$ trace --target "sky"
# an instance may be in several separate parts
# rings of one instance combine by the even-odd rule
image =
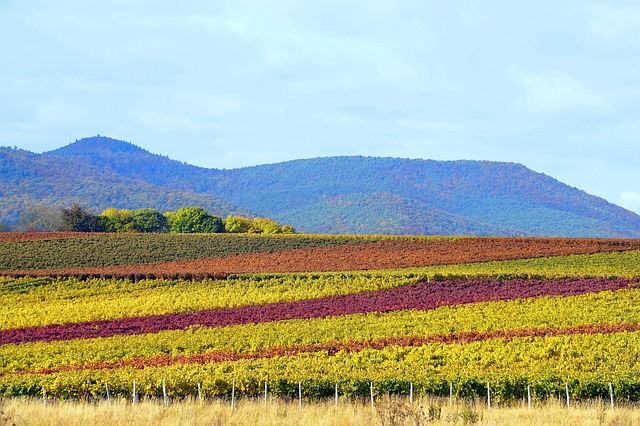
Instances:
[[[0,0],[0,144],[42,153],[97,134],[127,141],[155,153],[199,166],[226,169],[298,159],[342,155],[382,156],[444,160],[486,160],[516,162],[640,214],[640,1],[527,0],[460,1],[408,0],[319,1],[77,0]]]

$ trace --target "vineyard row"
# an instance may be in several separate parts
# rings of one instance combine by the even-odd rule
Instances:
[[[239,235],[204,235],[198,241],[184,235],[122,235],[117,234],[107,237],[29,241],[0,245],[0,271],[9,276],[34,276],[130,278],[201,279],[225,277],[233,273],[275,273],[389,269],[465,263],[632,250],[640,250],[640,240],[561,239],[521,238],[398,239],[364,240],[352,238],[306,237],[255,237]]]
[[[380,313],[357,314],[313,319],[293,320],[212,328],[208,327],[193,327],[186,330],[171,330],[157,333],[64,341],[44,342],[0,346],[0,359],[4,360],[0,369],[0,373],[27,371],[103,362],[108,363],[124,362],[136,358],[154,358],[166,355],[183,356],[216,352],[249,354],[281,347],[315,345],[331,342],[346,344],[353,341],[381,340],[414,336],[426,338],[451,334],[478,333],[491,333],[500,330],[537,329],[550,328],[558,330],[601,325],[608,326],[615,323],[640,324],[640,312],[633,308],[640,303],[640,289],[593,293],[569,297],[549,297],[453,306],[424,311],[409,310]]]
[[[537,397],[551,396],[569,382],[576,397],[600,397],[611,381],[622,394],[636,400],[640,399],[640,382],[637,377],[640,359],[640,332],[622,332],[612,334],[579,334],[538,337],[532,336],[482,340],[469,343],[431,343],[418,346],[388,346],[381,349],[366,348],[357,352],[339,351],[335,353],[324,351],[256,359],[245,359],[197,364],[174,363],[168,366],[147,366],[143,368],[128,366],[112,369],[63,371],[50,374],[15,374],[4,376],[0,382],[0,396],[41,395],[43,387],[50,396],[98,396],[104,393],[104,384],[108,383],[115,395],[128,395],[133,380],[140,384],[139,392],[144,395],[158,395],[164,380],[174,396],[194,395],[198,383],[207,396],[228,396],[232,382],[236,382],[239,391],[246,394],[257,394],[267,381],[274,393],[286,395],[292,383],[339,383],[345,394],[359,394],[360,383],[377,383],[381,391],[395,393],[409,381],[415,382],[424,393],[439,395],[448,391],[447,383],[454,382],[459,396],[477,394],[477,385],[491,382],[496,399],[520,398],[527,385],[531,386]],[[326,390],[319,390],[316,396],[326,396]]]
[[[140,357],[109,362],[98,362],[43,368],[37,371],[20,371],[19,374],[51,374],[60,372],[86,370],[108,370],[126,367],[141,369],[152,367],[164,367],[176,364],[198,364],[215,363],[244,360],[254,360],[279,357],[295,356],[299,354],[325,352],[329,355],[334,355],[342,351],[350,353],[370,349],[380,350],[389,346],[408,347],[418,347],[432,343],[459,344],[478,342],[490,339],[499,339],[510,340],[516,338],[558,336],[583,334],[608,334],[640,331],[640,324],[597,324],[583,325],[562,329],[544,327],[540,328],[526,328],[511,330],[481,331],[470,331],[424,336],[396,336],[364,341],[351,340],[347,342],[334,341],[312,344],[270,347],[260,348],[256,351],[248,353],[241,353],[228,351],[217,351],[200,354],[180,355],[162,355],[149,358]]]
[[[637,286],[640,279],[615,279],[594,278],[590,279],[546,280],[501,280],[493,279],[426,282],[377,291],[262,305],[256,305],[191,312],[181,312],[157,315],[61,324],[51,324],[46,326],[0,330],[0,344],[79,339],[160,332],[166,330],[184,329],[195,326],[214,327],[277,321],[291,319],[319,318],[370,312],[384,312],[410,309],[427,310],[443,306],[449,306],[487,301],[511,300],[544,296],[569,296],[595,292],[619,290]]]

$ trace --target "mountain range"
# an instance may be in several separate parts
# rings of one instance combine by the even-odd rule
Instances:
[[[630,211],[516,163],[466,160],[449,161],[351,156],[304,159],[228,170],[198,167],[155,154],[129,143],[102,136],[80,139],[62,148],[40,154],[14,148],[0,147],[0,218],[11,225],[17,221],[21,211],[38,206],[68,207],[75,202],[98,213],[107,207],[130,208],[150,207],[162,211],[174,211],[183,206],[201,206],[213,214],[225,217],[230,214],[267,217],[292,225],[300,232],[327,233],[437,235],[527,235],[593,237],[640,237],[640,216]]]

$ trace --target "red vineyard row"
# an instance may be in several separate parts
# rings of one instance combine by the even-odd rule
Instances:
[[[370,292],[289,302],[190,312],[183,312],[160,315],[63,324],[55,324],[39,327],[18,328],[0,331],[0,344],[16,344],[29,342],[80,339],[152,333],[168,330],[176,330],[196,326],[217,327],[293,319],[317,318],[374,312],[385,312],[410,309],[421,310],[434,309],[438,307],[489,301],[510,300],[546,296],[570,296],[588,293],[637,287],[640,283],[640,279],[607,278],[577,279],[561,280],[500,280],[494,279],[445,281],[415,284],[403,287]]]
[[[587,324],[566,328],[552,328],[546,327],[488,331],[470,331],[424,336],[395,336],[380,338],[368,341],[361,341],[351,340],[347,342],[333,341],[314,344],[279,346],[259,349],[249,353],[242,353],[230,351],[217,351],[200,354],[178,355],[164,355],[148,358],[140,357],[129,359],[123,359],[113,362],[96,362],[79,365],[69,365],[51,368],[46,368],[35,371],[22,371],[17,374],[51,374],[61,372],[85,370],[104,370],[131,367],[138,369],[150,367],[164,367],[176,364],[195,364],[216,363],[243,360],[266,359],[278,357],[289,357],[304,353],[325,352],[330,355],[334,355],[341,351],[350,352],[359,352],[366,349],[373,349],[380,350],[390,346],[407,347],[418,347],[428,344],[438,343],[447,344],[460,344],[477,342],[492,339],[499,339],[510,340],[516,338],[561,336],[583,334],[608,334],[640,331],[640,324],[616,323],[618,324]]]
[[[338,246],[291,250],[263,253],[226,256],[206,259],[94,268],[77,268],[21,271],[10,271],[3,274],[17,277],[30,276],[129,278],[135,280],[148,278],[189,279],[223,278],[229,274],[238,273],[270,273],[366,270],[413,267],[545,257],[640,249],[640,240],[618,239],[522,238],[464,237],[456,240],[419,239],[415,240],[388,240],[366,243],[361,242]]]

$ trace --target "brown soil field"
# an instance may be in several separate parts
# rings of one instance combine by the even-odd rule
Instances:
[[[16,276],[59,276],[129,278],[135,279],[150,278],[184,278],[189,279],[222,278],[230,274],[248,273],[318,272],[404,268],[464,263],[480,262],[620,251],[640,249],[640,240],[620,239],[525,238],[493,237],[462,237],[458,239],[393,239],[336,246],[253,254],[235,255],[205,259],[95,268],[78,268],[22,271],[10,271],[5,275]]]

